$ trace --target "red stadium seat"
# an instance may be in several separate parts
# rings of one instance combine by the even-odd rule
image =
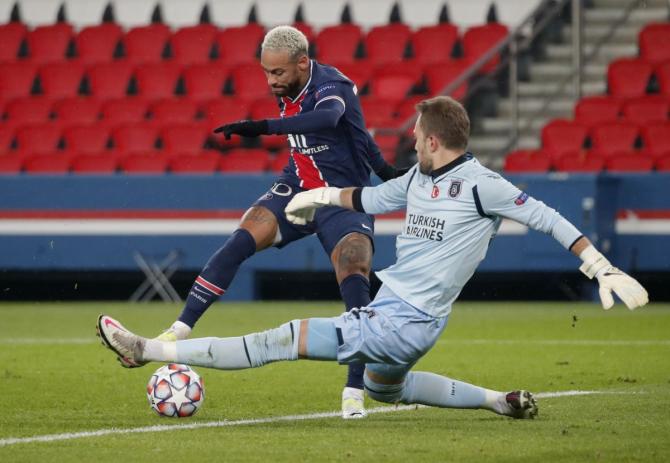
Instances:
[[[23,159],[19,155],[15,154],[0,155],[0,175],[12,174],[16,174],[20,172],[22,168],[23,163]]]
[[[151,106],[149,112],[152,121],[160,125],[184,123],[192,122],[196,117],[198,107],[194,101],[177,98],[171,98],[158,101]]]
[[[163,174],[166,172],[168,165],[168,159],[164,156],[159,155],[152,152],[145,153],[137,153],[128,155],[121,158],[119,162],[119,166],[124,173],[129,174],[136,174],[145,175],[149,174],[153,175],[158,174]]]
[[[614,98],[603,96],[583,97],[575,107],[575,121],[586,126],[591,127],[599,124],[617,121],[621,105],[620,101]]]
[[[92,66],[86,73],[90,94],[98,98],[103,99],[121,98],[126,96],[131,76],[133,71],[133,67],[129,62],[123,61],[117,62],[99,64]]]
[[[449,61],[454,46],[458,38],[458,29],[455,25],[448,23],[443,23],[432,26],[425,26],[416,31],[411,37],[411,41],[415,59],[418,63],[425,64],[439,63]]]
[[[270,95],[270,91],[266,77],[260,65],[256,64],[248,64],[235,67],[232,72],[232,79],[235,95],[239,98],[250,100],[255,100],[262,97]]]
[[[214,63],[200,64],[191,66],[184,70],[183,74],[186,96],[196,101],[202,101],[209,100],[221,97],[223,93],[225,83],[230,73],[230,67],[221,62],[212,62]]]
[[[117,46],[123,35],[123,31],[121,27],[114,23],[103,23],[99,25],[86,27],[79,32],[75,39],[75,44],[78,60],[86,64],[105,63],[112,61]]]
[[[374,68],[372,64],[368,61],[363,60],[355,63],[341,63],[333,64],[340,72],[355,83],[359,92],[360,93],[371,80]]]
[[[68,152],[82,154],[94,154],[101,153],[107,149],[110,134],[110,130],[101,125],[92,125],[90,126],[84,126],[72,127],[64,130],[63,137],[65,144],[65,148]]]
[[[13,63],[0,63],[0,100],[10,100],[16,98],[25,97],[30,95],[36,75],[37,68],[33,63],[25,62],[15,62]]]
[[[566,120],[558,119],[552,121],[543,127],[541,136],[543,148],[552,151],[557,154],[560,155],[569,151],[579,150],[583,147],[587,134],[587,129],[579,123]]]
[[[227,28],[217,34],[215,40],[218,50],[219,59],[226,65],[233,65],[255,63],[258,49],[265,33],[263,27],[255,23],[250,23],[244,26]]]
[[[165,127],[161,130],[160,135],[164,151],[171,154],[194,154],[202,151],[208,136],[208,132],[206,126],[197,124],[181,124]]]
[[[158,129],[147,123],[142,124],[137,124],[122,126],[112,131],[112,139],[115,150],[121,153],[125,153],[146,152],[154,150],[158,136]]]
[[[290,153],[285,151],[278,154],[270,160],[269,170],[273,172],[281,172],[289,164],[290,160]]]
[[[623,107],[623,115],[625,120],[629,122],[644,125],[668,121],[668,114],[670,110],[670,101],[662,97],[657,96],[648,95],[626,101]]]
[[[131,98],[123,98],[109,101],[104,104],[102,108],[102,121],[106,126],[111,127],[140,122],[144,121],[146,115],[148,110],[148,105],[147,101],[141,98],[133,97]]]
[[[629,151],[633,149],[636,140],[639,134],[639,130],[637,126],[629,123],[621,122],[615,122],[597,126],[592,129],[590,136],[592,148],[596,150],[602,155],[608,157],[619,151]]]
[[[664,172],[670,172],[670,152],[668,152],[665,156],[661,157],[656,160],[655,165],[656,170]]]
[[[347,23],[334,26],[324,27],[315,39],[316,55],[319,61],[330,63],[353,63],[357,48],[362,38],[362,33],[360,27],[354,24]]]
[[[397,119],[403,122],[409,118],[417,114],[416,104],[423,100],[426,96],[419,95],[415,95],[407,98],[398,103],[395,111]]]
[[[669,61],[657,67],[655,74],[657,78],[659,87],[660,93],[666,96],[670,96],[670,61]]]
[[[403,60],[404,55],[411,33],[409,27],[402,23],[393,23],[382,26],[378,26],[374,27],[370,30],[365,38],[365,44],[367,55],[367,60],[376,65],[380,65],[399,62]]]
[[[180,69],[178,65],[166,62],[164,63],[156,63],[139,65],[135,71],[135,75],[137,84],[137,91],[139,96],[150,99],[169,98],[174,96],[180,73]]]
[[[118,161],[115,157],[108,154],[81,154],[83,155],[74,156],[71,161],[71,168],[73,173],[80,174],[92,174],[96,175],[107,174],[115,174],[118,165]]]
[[[379,99],[371,97],[367,97],[365,98],[361,98],[361,106],[367,127],[389,127],[393,126],[395,109],[398,101],[383,99]]]
[[[605,164],[607,171],[614,172],[648,172],[652,170],[654,163],[653,158],[637,153],[631,153],[627,154],[623,154],[612,156],[607,158]]]
[[[2,123],[15,127],[32,124],[46,122],[49,120],[52,108],[52,102],[46,98],[40,97],[27,97],[14,100],[6,106],[6,120]]]
[[[68,156],[63,154],[42,154],[28,157],[24,163],[24,168],[27,174],[46,174],[50,175],[57,174],[65,174],[69,172],[71,159]]]
[[[65,23],[57,23],[57,24],[45,26],[39,26],[27,34],[27,41],[30,61],[40,64],[44,63],[64,60],[66,56],[66,52],[73,35],[72,26]]]
[[[632,58],[621,58],[610,63],[607,71],[608,87],[609,93],[615,97],[628,98],[639,97],[645,94],[649,82],[652,76],[653,69],[652,66],[642,59]]]
[[[217,152],[211,151],[202,151],[201,153],[194,155],[179,156],[170,158],[168,164],[171,172],[177,174],[203,174],[214,173],[218,168],[220,156]]]
[[[264,150],[245,149],[247,150],[234,150],[221,157],[219,164],[219,169],[224,172],[234,172],[238,173],[245,172],[264,172],[269,166],[269,160],[268,153]]]
[[[72,97],[78,94],[82,81],[84,73],[84,67],[80,62],[63,62],[47,64],[41,67],[38,73],[42,93],[52,99]]]
[[[518,150],[508,154],[505,159],[504,171],[512,173],[525,172],[547,172],[551,167],[551,158],[547,153],[540,150]]]
[[[216,26],[209,24],[198,24],[200,25],[180,28],[170,39],[170,45],[172,53],[172,61],[182,64],[187,64],[206,63],[210,58],[215,36],[217,32]]]
[[[472,62],[478,59],[495,46],[506,38],[508,34],[508,28],[504,25],[497,23],[489,23],[485,25],[471,27],[465,33],[462,40],[464,57]],[[497,54],[481,68],[481,73],[487,73],[493,71],[500,62],[500,54]]]
[[[0,62],[11,62],[17,60],[20,46],[27,33],[27,28],[24,24],[17,22],[12,22],[0,25]]]
[[[61,135],[61,128],[55,124],[49,123],[36,124],[20,128],[16,132],[17,148],[24,153],[32,154],[51,153],[57,150]]]
[[[558,171],[566,172],[585,173],[596,173],[601,171],[604,166],[604,160],[600,157],[584,151],[578,152],[571,152],[560,157],[556,162],[556,167]]]
[[[670,151],[670,123],[666,123],[662,124],[656,124],[643,127],[641,130],[644,149],[648,154],[655,158],[661,156]]]
[[[640,56],[648,62],[654,65],[670,60],[670,47],[667,45],[670,44],[670,23],[652,23],[647,25],[639,32],[639,40]]]
[[[209,128],[214,128],[227,123],[248,118],[250,106],[249,101],[233,97],[227,96],[206,103],[203,107],[203,114],[209,124]]]
[[[459,60],[454,60],[444,63],[428,66],[425,71],[426,80],[429,91],[431,95],[436,95],[441,94],[444,89],[461,75],[473,63],[464,59]],[[468,88],[468,82],[466,81],[452,92],[449,95],[458,100],[462,100],[466,95]]]
[[[135,27],[126,33],[122,40],[125,50],[126,59],[133,63],[156,63],[162,60],[166,45],[170,36],[170,30],[166,25],[155,23],[145,26]]]
[[[53,109],[57,122],[62,126],[67,126],[87,124],[91,124],[95,123],[99,120],[101,105],[100,101],[93,98],[79,97],[75,97],[62,100],[55,104]]]
[[[413,69],[402,70],[398,69],[385,69],[383,68],[375,73],[371,85],[371,95],[375,97],[380,98],[398,101],[405,99],[417,80],[416,74]]]

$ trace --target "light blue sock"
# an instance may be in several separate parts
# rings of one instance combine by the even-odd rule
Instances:
[[[406,378],[400,401],[406,404],[419,404],[447,408],[458,408],[471,409],[484,408],[492,410],[496,407],[496,403],[501,393],[435,374],[426,372],[409,372]]]

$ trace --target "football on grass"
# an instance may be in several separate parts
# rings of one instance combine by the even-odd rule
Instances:
[[[190,417],[201,407],[204,400],[204,392],[203,381],[195,371],[186,365],[172,363],[160,367],[151,377],[147,386],[147,395],[150,406],[159,416],[174,417]]]

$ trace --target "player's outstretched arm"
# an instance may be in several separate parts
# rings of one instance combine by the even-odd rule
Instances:
[[[347,188],[343,189],[332,187],[323,187],[297,193],[291,200],[285,208],[285,213],[288,220],[297,225],[303,225],[313,220],[316,209],[326,206],[338,206],[354,210],[352,198],[355,188]]]
[[[633,278],[612,265],[603,254],[598,251],[587,238],[581,237],[572,247],[571,251],[583,261],[580,270],[590,279],[596,278],[599,284],[599,295],[604,309],[608,310],[613,306],[614,300],[612,296],[612,291],[623,301],[630,310],[646,305],[649,301],[648,294],[642,285]]]

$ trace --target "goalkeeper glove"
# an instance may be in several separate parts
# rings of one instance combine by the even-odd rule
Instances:
[[[224,125],[214,129],[214,133],[223,133],[226,140],[230,140],[232,134],[236,134],[247,137],[253,137],[270,133],[267,120],[242,120]]]
[[[313,220],[317,208],[330,205],[335,206],[341,206],[340,194],[341,189],[333,187],[323,187],[301,192],[295,195],[288,204],[285,209],[286,218],[292,223],[298,225],[304,225]]]
[[[649,302],[647,291],[634,279],[614,266],[593,246],[591,244],[578,255],[584,263],[578,268],[590,279],[596,278],[599,284],[599,295],[604,309],[607,310],[613,306],[614,302],[612,295],[612,291],[623,301],[630,310],[643,306]]]

